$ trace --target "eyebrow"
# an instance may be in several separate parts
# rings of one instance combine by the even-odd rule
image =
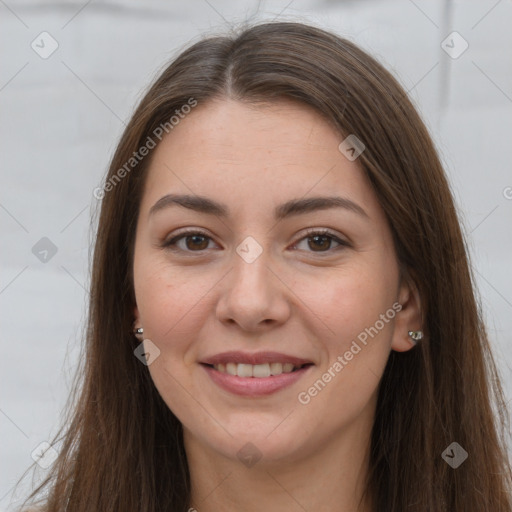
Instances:
[[[326,197],[320,196],[310,198],[294,199],[280,205],[274,210],[274,216],[277,221],[297,215],[334,208],[341,208],[358,214],[366,218],[370,218],[361,206],[347,198],[336,196],[332,196]],[[151,208],[149,214],[151,216],[162,210],[172,206],[180,206],[198,212],[217,216],[225,218],[229,216],[229,208],[225,205],[209,198],[203,196],[191,195],[167,194],[159,199]]]

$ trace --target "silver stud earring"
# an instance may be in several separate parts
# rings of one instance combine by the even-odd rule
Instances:
[[[140,328],[135,328],[134,331],[133,330],[135,336],[140,339],[143,337],[143,332],[144,332],[142,327],[138,327]]]
[[[408,334],[410,338],[412,343],[416,345],[419,340],[423,339],[423,333],[420,329],[420,331],[409,331]]]

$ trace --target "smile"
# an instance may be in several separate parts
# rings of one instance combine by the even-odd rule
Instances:
[[[315,364],[310,363],[297,367],[290,363],[267,363],[255,365],[230,363],[224,364],[208,365],[203,363],[200,366],[205,370],[211,381],[217,387],[232,394],[240,396],[253,398],[271,395],[291,386],[304,376],[309,373]],[[277,373],[271,374],[271,368]]]
[[[213,365],[213,368],[219,372],[235,376],[242,377],[266,378],[272,376],[280,375],[284,373],[290,373],[301,368],[306,365],[295,365],[292,363],[282,363],[276,362],[252,365],[253,364],[239,364],[232,362],[225,364],[219,364]]]

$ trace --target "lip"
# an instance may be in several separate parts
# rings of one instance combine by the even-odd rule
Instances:
[[[266,396],[274,393],[292,385],[308,373],[314,365],[310,364],[292,372],[273,376],[259,378],[257,377],[241,377],[221,372],[206,364],[201,364],[213,382],[221,388],[236,395],[251,397]]]
[[[287,363],[291,363],[295,366],[300,366],[306,364],[312,364],[312,361],[285,354],[276,352],[267,351],[255,353],[250,353],[239,351],[228,351],[208,357],[201,361],[202,364],[207,365],[225,364],[231,362],[238,364],[249,364],[254,365],[274,362],[283,364]]]

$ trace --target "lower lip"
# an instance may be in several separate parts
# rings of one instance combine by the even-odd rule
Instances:
[[[289,373],[283,373],[279,375],[259,378],[257,377],[240,377],[221,372],[208,365],[200,365],[204,368],[212,380],[221,388],[235,394],[245,396],[263,396],[272,394],[291,385],[300,379],[307,373],[313,365],[309,365]]]

